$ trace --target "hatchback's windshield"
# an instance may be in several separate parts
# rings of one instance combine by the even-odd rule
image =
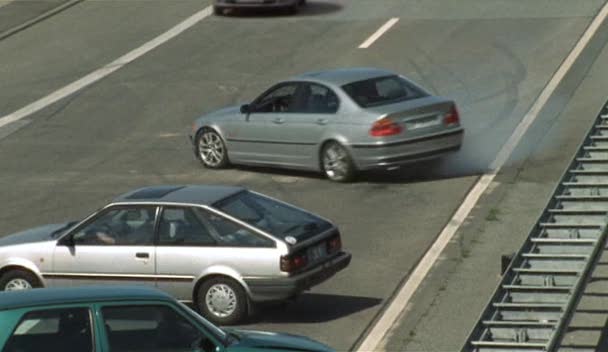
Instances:
[[[267,232],[278,238],[283,240],[289,236],[294,238],[299,242],[329,229],[333,226],[326,221],[296,208],[252,192],[247,191],[243,191],[214,204],[214,207],[238,219]]]
[[[384,105],[415,99],[426,96],[426,93],[408,81],[397,75],[386,76],[354,82],[343,86],[343,90],[361,107],[368,107]]]

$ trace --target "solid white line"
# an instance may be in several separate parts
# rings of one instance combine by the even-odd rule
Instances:
[[[212,14],[212,7],[208,6],[160,35],[112,62],[74,82],[73,82],[38,100],[10,114],[0,117],[0,127],[19,120],[36,112],[54,103],[111,74],[150,51],[170,40]]]
[[[502,168],[525,133],[531,125],[558,85],[567,73],[604,20],[608,15],[608,3],[606,3],[591,23],[570,53],[554,74],[534,103],[497,155],[495,161],[490,165],[491,171],[481,176],[467,195],[461,205],[406,281],[400,288],[398,292],[386,310],[371,330],[359,347],[357,351],[378,351],[384,337],[394,324],[407,306],[415,292],[430,271],[444,249],[465,220],[482,195]]]
[[[373,34],[361,44],[358,48],[363,49],[369,48],[372,44],[376,41],[385,33],[399,21],[399,18],[392,18],[389,20],[383,25]]]

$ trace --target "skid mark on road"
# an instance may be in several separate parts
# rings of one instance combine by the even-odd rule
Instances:
[[[454,235],[463,223],[477,203],[480,198],[486,191],[492,183],[495,177],[501,170],[529,128],[539,115],[541,111],[560,83],[576,61],[608,15],[608,3],[606,3],[595,17],[569,54],[556,71],[535,101],[496,156],[490,167],[490,171],[481,176],[469,192],[456,212],[407,279],[401,286],[384,312],[370,329],[368,334],[358,347],[357,351],[377,351],[382,349],[381,343],[387,333],[393,326],[399,317],[405,310],[412,297]]]

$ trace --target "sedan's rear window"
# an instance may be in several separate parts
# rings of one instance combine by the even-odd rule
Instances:
[[[247,191],[244,191],[216,203],[214,207],[238,219],[262,230],[272,235],[276,238],[290,242],[286,238],[291,237],[300,242],[332,228],[330,223],[318,217],[297,208],[261,195]]]
[[[420,98],[427,95],[424,91],[414,85],[410,82],[397,75],[379,77],[355,82],[342,86],[343,90],[361,107],[369,107],[385,105]]]

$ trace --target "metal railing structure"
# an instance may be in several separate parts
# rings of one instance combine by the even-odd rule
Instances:
[[[554,352],[563,337],[568,323],[580,299],[590,275],[606,245],[608,217],[608,102],[603,108],[556,188],[547,206],[522,246],[505,271],[500,283],[470,334],[463,348],[462,352],[528,352],[535,351]]]

